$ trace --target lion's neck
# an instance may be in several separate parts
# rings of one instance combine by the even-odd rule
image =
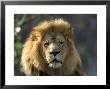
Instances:
[[[43,68],[41,71],[48,74],[48,75],[53,76],[58,76],[63,75],[62,68],[57,69],[53,69],[47,66],[48,67]]]
[[[50,69],[49,74],[53,76],[57,76],[62,75],[62,70],[60,69]]]

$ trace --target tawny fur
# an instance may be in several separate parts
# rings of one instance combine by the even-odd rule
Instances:
[[[82,69],[82,63],[79,55],[75,47],[75,45],[72,39],[73,35],[73,30],[69,23],[66,21],[62,19],[53,19],[55,20],[45,21],[44,21],[39,24],[32,29],[32,31],[26,41],[24,45],[24,47],[22,51],[21,63],[22,67],[22,73],[23,71],[25,75],[30,75],[39,74],[39,71],[41,71],[49,75],[53,76],[57,75],[64,76],[74,75],[75,76],[80,75],[84,75],[84,73]],[[56,73],[54,72],[55,70],[52,69],[48,67],[48,66],[44,60],[40,52],[41,44],[42,41],[44,36],[46,32],[61,32],[64,36],[67,41],[68,49],[69,47],[68,51],[69,50],[68,54],[67,54],[62,66],[60,69],[56,70]]]

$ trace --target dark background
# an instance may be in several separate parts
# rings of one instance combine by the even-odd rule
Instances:
[[[16,76],[20,76],[23,74],[20,71],[20,67],[19,62],[20,64],[22,50],[23,44],[28,36],[28,35],[32,28],[34,26],[40,22],[44,20],[47,20],[55,18],[62,18],[68,21],[73,26],[75,30],[74,31],[74,35],[73,39],[75,42],[76,47],[81,57],[81,59],[83,63],[84,68],[86,72],[87,76],[96,76],[97,74],[97,15],[95,14],[15,14],[14,17],[14,43],[15,41],[14,50],[14,75]]]

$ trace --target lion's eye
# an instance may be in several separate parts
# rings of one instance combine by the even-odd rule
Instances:
[[[44,47],[47,47],[49,44],[49,42],[45,42],[47,43],[44,43]]]

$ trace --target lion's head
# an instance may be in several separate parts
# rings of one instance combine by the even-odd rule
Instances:
[[[81,67],[81,61],[76,49],[74,43],[72,39],[73,34],[73,30],[72,28],[68,22],[62,19],[53,19],[55,20],[45,21],[44,21],[39,24],[33,28],[32,32],[31,32],[29,37],[28,37],[23,49],[22,54],[21,64],[22,66],[22,71],[27,75],[33,75],[33,73],[35,74],[41,71],[50,75],[83,75],[83,73]]]
[[[42,55],[45,60],[49,66],[50,67],[56,69],[61,67],[63,62],[64,62],[64,60],[68,52],[68,48],[66,39],[65,39],[63,34],[61,33],[56,33],[52,32],[50,33],[46,33],[45,35],[41,46],[42,50]]]

